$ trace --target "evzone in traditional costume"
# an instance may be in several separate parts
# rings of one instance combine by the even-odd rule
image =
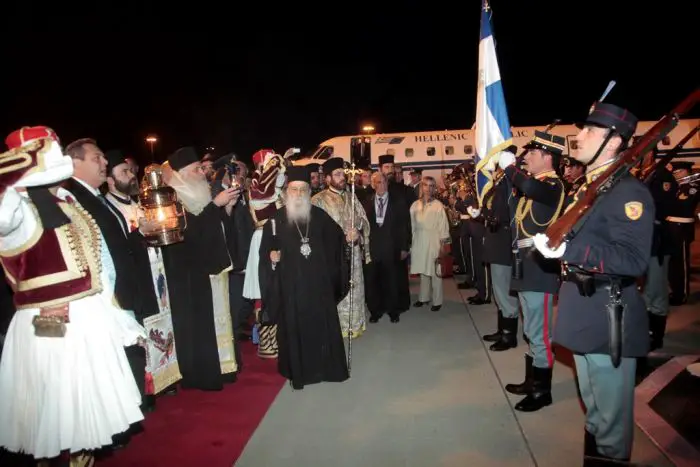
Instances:
[[[130,425],[144,419],[140,409],[141,397],[123,348],[146,339],[145,330],[127,313],[116,307],[114,297],[115,271],[112,259],[96,223],[67,190],[60,188],[58,184],[73,174],[72,160],[63,154],[56,134],[47,127],[26,127],[11,134],[5,141],[11,150],[0,155],[0,258],[6,277],[14,292],[16,310],[9,327],[0,362],[0,444],[9,451],[29,454],[40,460],[71,454],[71,465],[89,465],[93,460],[88,451],[112,444],[112,436],[126,431]]]
[[[252,158],[256,167],[249,190],[250,210],[256,229],[252,238],[246,268],[246,272],[243,290],[243,297],[255,301],[254,311],[256,318],[259,338],[258,349],[258,355],[262,358],[278,358],[278,347],[276,334],[277,326],[266,319],[266,315],[261,297],[259,273],[259,252],[264,226],[268,219],[274,216],[278,208],[283,207],[282,190],[285,180],[285,166],[284,159],[273,151],[268,149],[256,151]]]

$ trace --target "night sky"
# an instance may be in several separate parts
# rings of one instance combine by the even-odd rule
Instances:
[[[215,146],[219,155],[232,150],[245,160],[258,148],[270,147],[281,153],[292,145],[307,151],[329,137],[356,133],[366,121],[375,125],[380,132],[435,130],[472,127],[475,113],[480,0],[453,2],[435,0],[378,6],[379,2],[325,2],[295,10],[291,1],[282,7],[262,2],[230,2],[170,2],[161,6],[128,6],[127,2],[107,2],[84,9],[53,1],[53,6],[3,7],[2,70],[0,132],[4,136],[20,126],[43,124],[54,128],[64,144],[80,137],[94,137],[103,150],[119,147],[146,162],[150,157],[144,138],[152,132],[160,137],[155,156],[159,162],[180,145]],[[545,125],[559,117],[565,124],[585,116],[593,100],[598,98],[611,78],[618,82],[608,101],[626,106],[644,120],[656,120],[698,85],[698,53],[697,18],[682,1],[649,2],[654,8],[640,7],[641,1],[594,2],[492,0],[494,31],[511,125]]]

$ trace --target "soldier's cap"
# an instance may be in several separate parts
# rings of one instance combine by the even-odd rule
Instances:
[[[110,177],[113,169],[117,166],[121,164],[128,164],[127,158],[121,150],[117,149],[108,150],[105,154],[105,158],[107,161],[107,173]]]
[[[301,181],[310,184],[310,170],[308,166],[291,166],[287,168],[286,172],[287,178],[287,182],[290,183],[296,181]]]
[[[694,163],[690,161],[675,161],[671,163],[673,170],[679,170],[684,169],[690,171],[692,170]]]
[[[539,149],[550,153],[556,156],[561,156],[565,148],[566,141],[565,138],[560,136],[541,131],[535,130],[534,138],[523,147],[525,149]]]
[[[582,122],[576,124],[580,129],[585,125],[592,125],[613,130],[621,136],[623,140],[629,141],[635,133],[638,121],[636,116],[626,109],[610,103],[602,102],[596,102],[592,107],[588,117]]]
[[[418,175],[418,176],[422,175],[422,169],[414,168],[412,168],[409,172],[410,175]]]
[[[394,156],[390,154],[379,155],[378,161],[380,166],[384,164],[394,163]]]
[[[561,158],[561,166],[566,167],[574,167],[579,166],[583,167],[583,164],[579,161],[571,157],[567,156]]]
[[[323,165],[323,174],[330,175],[334,170],[339,169],[344,169],[344,162],[343,158],[339,157],[330,157]]]

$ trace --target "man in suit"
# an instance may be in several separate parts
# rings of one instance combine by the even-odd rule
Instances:
[[[372,176],[371,181],[374,194],[364,199],[363,204],[370,226],[370,254],[372,261],[364,266],[366,299],[371,316],[370,323],[376,323],[384,313],[388,313],[392,323],[398,322],[401,311],[401,303],[411,297],[401,297],[402,290],[398,286],[398,276],[404,271],[402,262],[408,257],[411,242],[406,226],[410,224],[410,216],[408,207],[402,197],[389,193],[387,179],[383,173],[375,172]]]
[[[65,153],[71,157],[74,167],[73,177],[66,182],[66,187],[95,220],[101,231],[113,259],[116,274],[115,297],[121,308],[133,311],[137,321],[142,324],[144,318],[159,312],[158,301],[151,284],[153,284],[147,251],[142,238],[137,230],[130,234],[129,225],[121,212],[108,201],[99,189],[107,179],[108,162],[94,139],[84,138],[73,142],[66,146]],[[126,349],[127,356],[141,395],[145,396],[145,371],[146,359],[143,347],[135,345]],[[149,401],[143,409],[150,409],[153,401]]]

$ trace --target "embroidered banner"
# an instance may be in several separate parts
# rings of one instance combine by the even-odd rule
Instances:
[[[230,373],[237,371],[237,363],[235,357],[229,295],[229,268],[223,272],[215,276],[210,277],[217,342],[222,374]]]
[[[148,251],[154,285],[160,311],[158,315],[151,316],[144,319],[144,326],[147,332],[148,338],[146,349],[146,393],[151,394],[157,394],[169,386],[182,379],[177,359],[167,283],[162,256],[159,249],[150,247]]]

